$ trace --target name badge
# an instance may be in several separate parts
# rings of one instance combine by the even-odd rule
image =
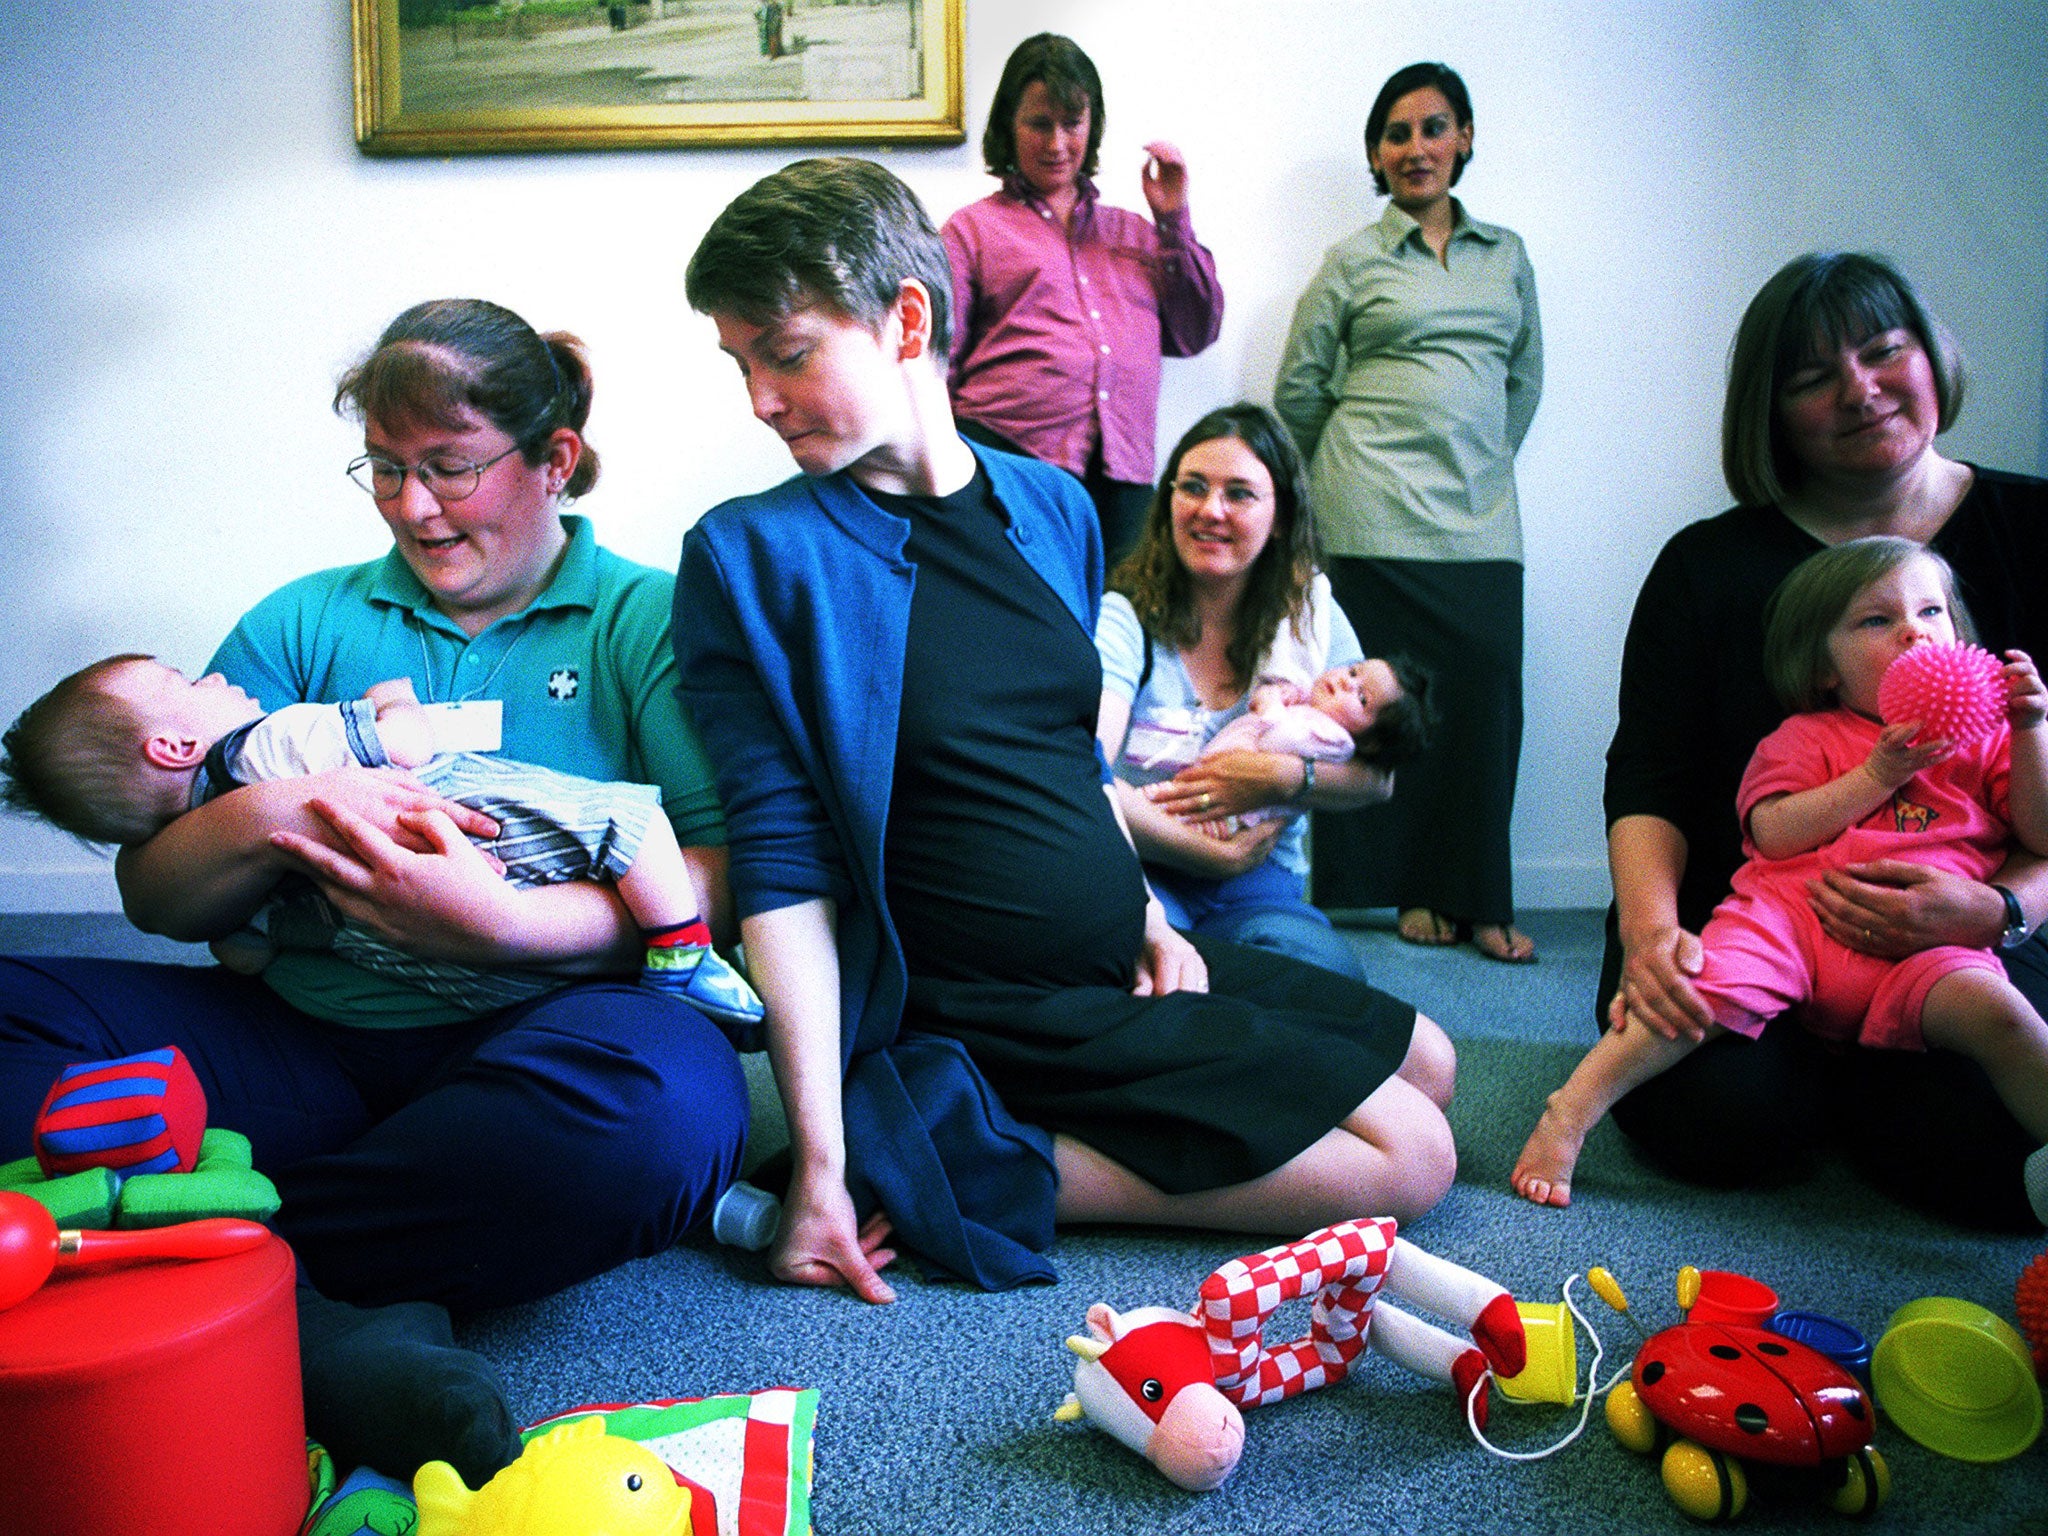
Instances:
[[[437,751],[490,753],[502,749],[502,700],[472,700],[468,701],[429,704],[422,706],[432,723]]]

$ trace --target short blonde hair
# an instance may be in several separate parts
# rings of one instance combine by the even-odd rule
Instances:
[[[1836,691],[1825,682],[1834,668],[1827,646],[1828,636],[1861,591],[1914,558],[1929,559],[1939,571],[1957,637],[1975,644],[1978,637],[1972,618],[1958,595],[1953,570],[1941,555],[1914,540],[1894,536],[1871,536],[1847,541],[1815,553],[1795,567],[1769,598],[1764,615],[1764,661],[1767,678],[1782,707],[1796,714],[1834,707]]]
[[[131,707],[106,689],[106,680],[118,667],[155,659],[142,653],[124,653],[95,663],[67,677],[25,709],[0,740],[0,805],[17,812],[38,817],[81,839],[102,844],[127,844],[147,840],[168,820],[140,769],[146,726]]]
[[[1965,369],[1954,338],[1922,301],[1913,286],[1888,262],[1868,253],[1813,253],[1794,258],[1765,283],[1746,309],[1731,350],[1723,423],[1723,467],[1728,486],[1739,505],[1779,506],[1798,488],[1802,475],[1780,438],[1777,401],[1787,379],[1827,349],[1857,345],[1874,334],[1893,329],[1910,330],[1930,359],[1939,410],[1938,431],[1946,431],[1958,417],[1965,393]]]

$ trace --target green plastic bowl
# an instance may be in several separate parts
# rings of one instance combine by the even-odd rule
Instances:
[[[1997,1315],[1972,1302],[1952,1297],[1927,1297],[1907,1303],[1893,1315],[1871,1358],[1871,1378],[1878,1405],[1895,1426],[1925,1447],[1955,1459],[1981,1463],[2005,1461],[2030,1447],[2043,1425],[2043,1401],[2027,1347],[2016,1330]]]

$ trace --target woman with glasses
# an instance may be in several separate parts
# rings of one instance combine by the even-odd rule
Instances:
[[[310,1430],[342,1461],[405,1476],[425,1458],[450,1459],[476,1484],[517,1453],[512,1423],[488,1367],[450,1346],[448,1308],[527,1301],[664,1246],[702,1219],[737,1173],[748,1119],[744,1081],[724,1036],[686,1003],[631,984],[642,940],[612,887],[583,880],[516,889],[464,833],[492,837],[496,825],[394,773],[348,769],[249,785],[191,810],[146,842],[123,848],[116,865],[128,913],[142,928],[184,939],[217,939],[239,928],[284,878],[307,875],[350,926],[425,959],[588,973],[517,1005],[479,1012],[324,952],[284,952],[257,977],[211,968],[70,959],[0,962],[0,1158],[20,1155],[39,1100],[63,1065],[176,1044],[194,1064],[214,1123],[245,1132],[284,1200],[275,1224],[302,1262],[300,1321]],[[384,558],[292,581],[245,614],[208,665],[267,706],[347,700],[401,676],[439,717],[441,746],[488,751],[586,777],[657,784],[712,927],[727,928],[722,815],[695,738],[680,710],[670,632],[673,579],[610,554],[562,503],[595,485],[598,460],[583,438],[592,384],[580,343],[483,301],[447,300],[408,309],[340,383],[335,405],[362,419],[365,453],[351,467],[394,539]]]
[[[1153,889],[1179,929],[1276,950],[1345,974],[1363,975],[1355,951],[1302,896],[1307,865],[1302,818],[1261,820],[1219,838],[1201,824],[1269,807],[1355,808],[1385,800],[1392,777],[1361,761],[1333,764],[1252,750],[1201,756],[1206,741],[1242,711],[1253,682],[1271,673],[1307,680],[1364,658],[1355,632],[1317,567],[1299,455],[1276,419],[1248,402],[1211,412],[1183,435],[1170,457],[1137,548],[1111,575],[1095,634],[1104,672],[1098,739],[1119,780],[1118,799]]]

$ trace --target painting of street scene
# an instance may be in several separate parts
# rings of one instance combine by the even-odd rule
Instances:
[[[358,138],[373,152],[838,139],[959,141],[960,10],[962,0],[449,0],[356,0]]]

